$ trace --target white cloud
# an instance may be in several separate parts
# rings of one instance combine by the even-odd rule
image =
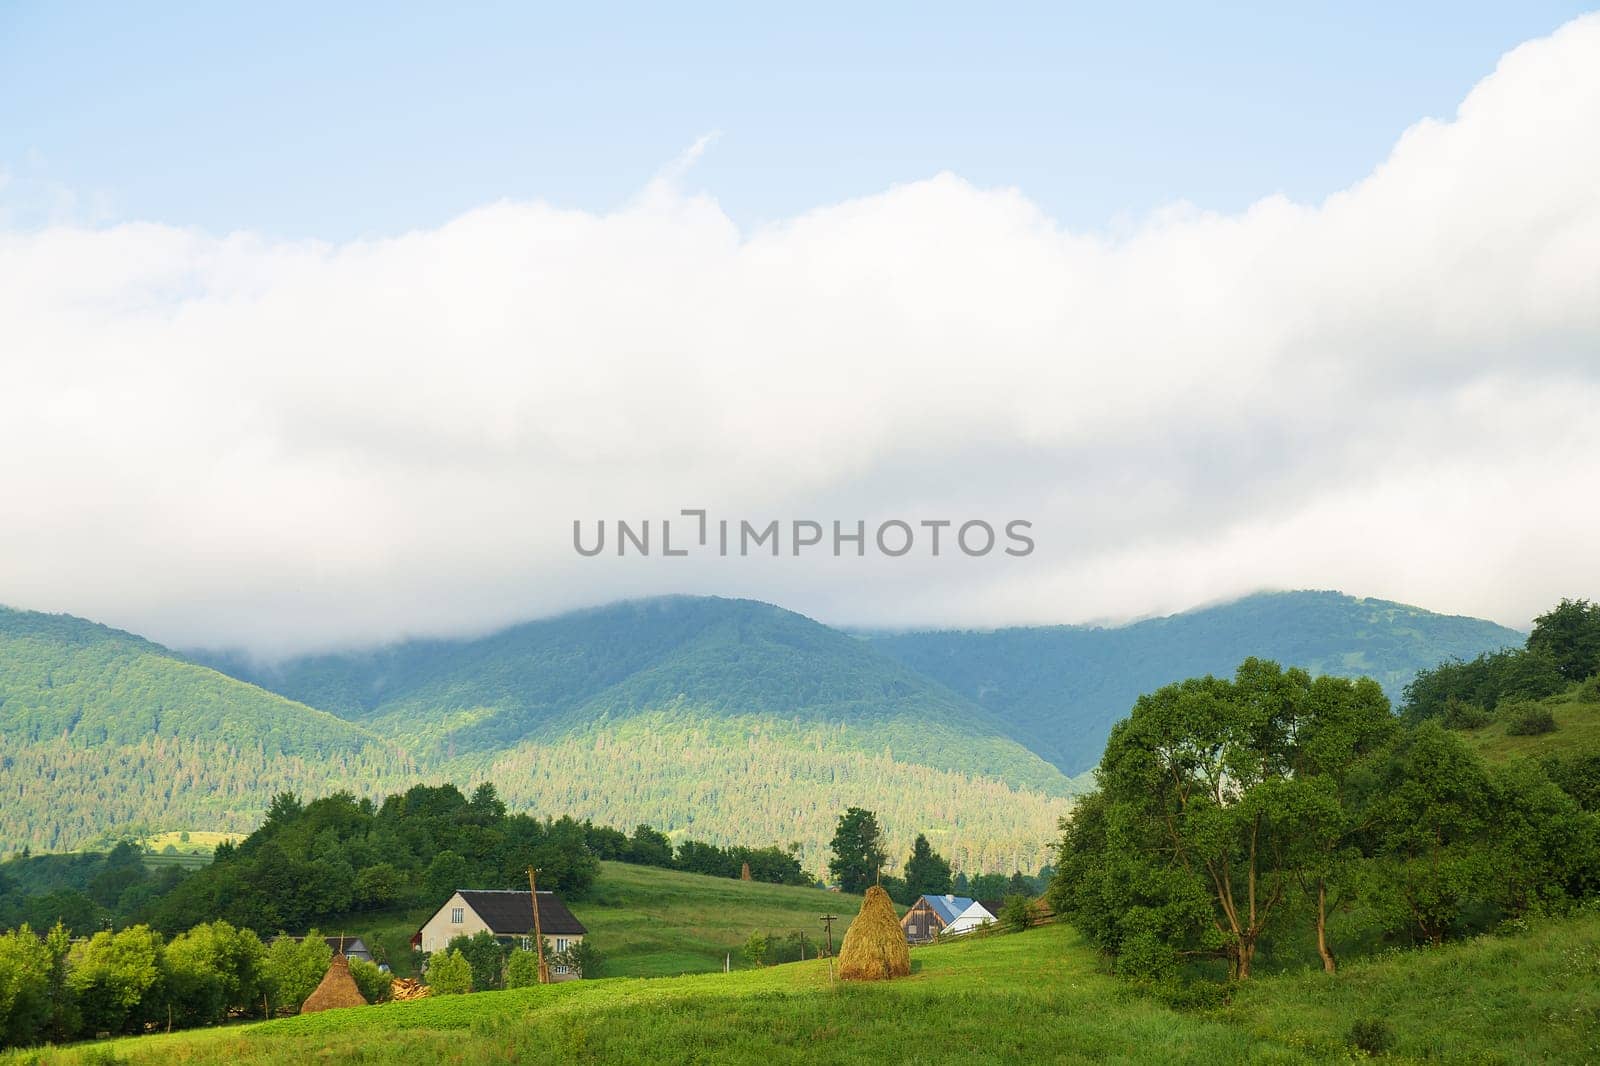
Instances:
[[[265,652],[476,628],[623,596],[682,590],[760,596],[836,622],[986,624],[1136,616],[1264,587],[1337,587],[1520,623],[1563,594],[1600,594],[1600,493],[1600,96],[1600,18],[1589,17],[1509,53],[1448,122],[1419,122],[1366,180],[1316,206],[1270,198],[1233,217],[1175,207],[1116,237],[1065,232],[1016,189],[980,189],[946,174],[742,234],[710,199],[680,191],[704,138],[630,203],[607,215],[505,201],[397,239],[326,245],[135,224],[0,233],[0,602],[91,615],[179,644],[247,644]],[[580,559],[569,545],[572,519],[658,518],[695,505],[733,519],[1031,518],[1040,547],[1027,559]]]

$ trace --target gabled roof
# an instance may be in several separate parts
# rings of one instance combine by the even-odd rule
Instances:
[[[974,900],[968,897],[961,897],[950,895],[925,895],[919,898],[928,904],[937,914],[944,925],[949,925],[964,911],[973,904]]]
[[[344,935],[346,936],[325,936],[321,937],[335,954],[344,954],[348,956],[366,954],[370,955],[370,951],[364,941],[359,937]],[[301,936],[285,936],[281,938],[298,943],[306,939]]]
[[[492,932],[498,935],[532,935],[534,928],[531,894],[526,891],[504,890],[462,890],[457,892]],[[561,899],[550,892],[539,891],[540,928],[543,934],[560,936],[585,935],[587,930],[576,918]]]
[[[992,911],[980,901],[974,901],[957,917],[972,919],[982,922],[994,921],[998,918]]]

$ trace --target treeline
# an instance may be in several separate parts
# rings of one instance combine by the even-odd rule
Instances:
[[[876,812],[853,806],[839,816],[830,846],[829,872],[844,893],[860,894],[873,884],[881,885],[894,902],[908,907],[923,895],[959,894],[977,899],[999,900],[1014,896],[1037,897],[1055,873],[1047,864],[1036,879],[1017,871],[1010,875],[984,873],[970,877],[964,872],[952,873],[952,863],[934,849],[925,834],[917,834],[899,877],[883,873],[889,860],[888,849]]]
[[[300,941],[280,936],[267,945],[252,931],[221,921],[200,924],[168,940],[145,924],[74,941],[63,924],[39,934],[27,926],[0,935],[0,1048],[92,1037],[102,1033],[123,1034],[217,1024],[228,1019],[268,1017],[297,1010],[326,974],[333,950],[315,930]],[[351,960],[351,974],[370,1003],[387,997],[391,979],[373,963]]]
[[[1207,959],[1223,959],[1235,978],[1248,978],[1264,945],[1280,962],[1316,958],[1331,972],[1339,955],[1391,943],[1436,942],[1485,930],[1510,917],[1566,910],[1600,890],[1600,819],[1593,791],[1569,790],[1533,761],[1488,766],[1458,737],[1424,715],[1419,723],[1396,717],[1376,682],[1320,677],[1250,658],[1229,681],[1208,676],[1169,685],[1139,699],[1130,716],[1114,728],[1098,770],[1099,789],[1078,806],[1064,831],[1050,900],[1125,973],[1148,978],[1172,977]]]
[[[1515,731],[1542,732],[1543,721],[1525,724],[1521,719],[1531,712],[1520,702],[1539,700],[1600,674],[1600,605],[1583,599],[1563,599],[1556,608],[1538,617],[1524,646],[1481,655],[1471,661],[1453,660],[1417,674],[1406,687],[1400,715],[1409,723],[1436,719],[1448,728],[1469,729],[1485,725],[1500,714]]]
[[[202,920],[219,919],[264,935],[393,908],[437,904],[459,887],[526,888],[528,867],[540,869],[541,885],[577,899],[589,892],[602,858],[726,877],[741,877],[747,865],[753,880],[792,885],[812,884],[792,848],[711,845],[690,840],[675,847],[664,833],[642,824],[632,834],[568,817],[540,819],[507,810],[492,784],[483,783],[468,797],[452,785],[417,785],[378,804],[341,792],[305,803],[287,791],[274,798],[260,827],[236,845],[220,844],[211,864],[186,875],[171,866],[152,873],[137,845],[123,842],[104,855],[16,857],[0,865],[0,927],[48,928],[60,922],[76,935],[140,922],[169,935]]]
[[[724,847],[693,840],[685,840],[675,848],[667,835],[647,825],[639,824],[631,836],[615,829],[585,823],[588,844],[598,858],[727,878],[741,878],[747,870],[751,880],[795,886],[813,884],[815,879],[803,870],[798,856],[799,844],[791,844],[788,849],[772,846],[757,848],[739,845]]]

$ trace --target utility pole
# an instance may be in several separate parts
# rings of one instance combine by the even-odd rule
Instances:
[[[536,870],[530,866],[528,870],[534,925],[534,936],[537,954],[538,968],[538,979],[540,984],[549,984],[549,971],[545,956],[536,885]]]
[[[820,916],[819,920],[825,926],[826,940],[826,953],[828,961],[830,984],[834,981],[834,972],[833,949],[831,929],[832,923],[838,919],[836,915],[830,913]]]

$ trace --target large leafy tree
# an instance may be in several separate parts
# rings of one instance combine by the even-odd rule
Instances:
[[[1303,670],[1284,671],[1276,664],[1250,658],[1241,664],[1233,682],[1206,677],[1164,687],[1138,701],[1131,716],[1114,728],[1099,772],[1110,799],[1156,829],[1169,861],[1205,887],[1213,906],[1212,920],[1237,978],[1249,977],[1260,938],[1282,903],[1294,873],[1287,862],[1286,816],[1277,787],[1291,772],[1296,725],[1306,706],[1311,681]]]
[[[1351,680],[1324,676],[1312,682],[1294,730],[1290,777],[1276,779],[1268,787],[1276,792],[1272,804],[1283,827],[1289,863],[1301,888],[1307,893],[1313,909],[1316,947],[1325,971],[1334,972],[1336,961],[1328,934],[1328,915],[1356,893],[1361,856],[1357,837],[1363,826],[1364,799],[1358,770],[1382,751],[1400,729],[1380,686],[1370,678]]]
[[[918,834],[905,867],[904,874],[908,893],[914,898],[924,895],[939,895],[951,892],[951,868],[949,862],[933,850],[925,835]]]
[[[1527,641],[1529,651],[1543,651],[1552,658],[1563,677],[1569,681],[1578,681],[1600,671],[1600,605],[1584,599],[1564,599],[1556,607],[1535,619],[1535,625]]]
[[[856,807],[849,807],[840,817],[830,845],[832,856],[829,863],[829,872],[845,892],[861,893],[878,880],[886,857],[880,828],[874,812]]]
[[[165,991],[161,961],[161,937],[147,926],[139,925],[115,933],[103,931],[74,948],[69,959],[68,984],[80,1010],[86,1031],[135,1031],[145,1022],[164,1018]]]

